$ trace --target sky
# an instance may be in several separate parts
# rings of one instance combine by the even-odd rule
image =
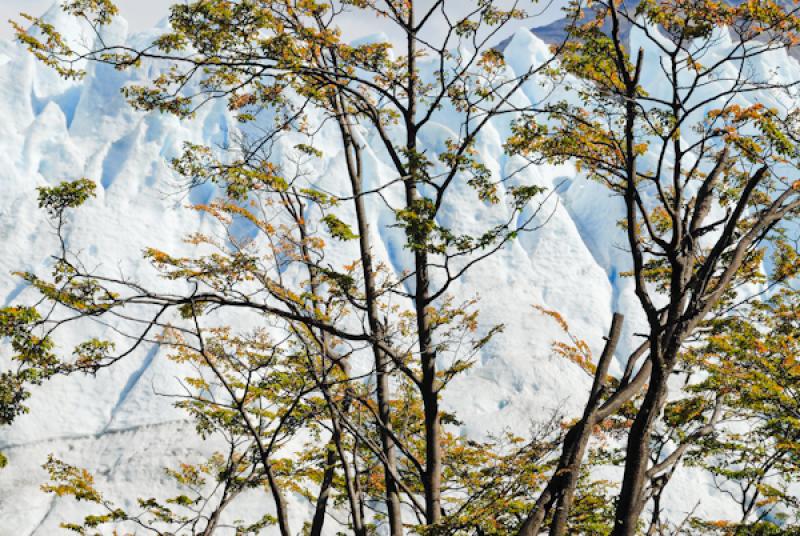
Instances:
[[[180,0],[115,0],[121,15],[128,21],[130,29],[134,32],[151,27],[168,14],[168,6]],[[18,15],[21,11],[40,16],[52,5],[59,0],[0,0],[0,38],[9,38],[13,36],[13,31],[7,21],[12,18],[19,20]],[[564,4],[563,0],[545,0],[535,4],[531,2],[521,2],[529,12],[540,10],[545,6],[544,13],[533,20],[518,23],[529,27],[543,25],[561,16],[558,6]],[[380,32],[382,23],[373,17],[370,21],[358,20],[364,18],[350,16],[341,21],[345,35],[356,38]],[[448,12],[452,14],[466,9],[475,4],[465,0],[447,0]],[[444,30],[444,21],[433,17],[428,26],[433,35]],[[497,38],[501,40],[510,35],[514,28],[508,28]],[[393,41],[400,36],[388,35],[389,39]],[[501,6],[510,0],[497,0]],[[431,0],[421,0],[422,6]]]

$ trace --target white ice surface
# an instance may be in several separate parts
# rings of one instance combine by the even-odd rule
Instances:
[[[84,261],[125,273],[153,285],[160,283],[139,259],[145,245],[176,252],[182,249],[181,237],[188,231],[207,228],[210,223],[184,205],[214,196],[208,186],[184,198],[173,196],[177,181],[168,164],[186,140],[211,144],[225,143],[233,127],[223,105],[205,107],[194,121],[181,122],[171,117],[132,112],[120,96],[119,87],[140,75],[94,66],[83,83],[64,82],[16,44],[0,43],[0,302],[4,305],[32,297],[10,272],[17,270],[47,271],[49,253],[57,247],[52,228],[36,205],[36,187],[85,176],[100,183],[97,197],[75,213],[68,236],[71,244],[82,249]],[[547,418],[554,410],[574,415],[580,408],[590,379],[575,365],[551,354],[551,342],[563,336],[554,322],[533,310],[535,304],[561,312],[576,334],[598,349],[614,309],[626,313],[627,321],[620,356],[637,344],[633,333],[642,329],[641,315],[629,281],[618,276],[628,268],[617,223],[621,204],[602,187],[576,176],[569,166],[530,167],[520,179],[557,190],[538,217],[545,225],[476,267],[452,290],[460,297],[479,296],[484,326],[504,323],[507,329],[483,350],[474,369],[450,389],[445,402],[465,422],[464,433],[479,435],[511,428],[521,433],[529,423]],[[98,474],[98,485],[117,501],[132,501],[142,489],[153,495],[169,493],[169,484],[160,469],[183,457],[210,452],[214,446],[200,441],[169,400],[156,394],[174,388],[178,369],[155,348],[146,348],[94,377],[59,378],[35,390],[30,413],[0,432],[0,448],[9,455],[9,467],[0,472],[0,536],[56,535],[60,521],[73,520],[81,505],[51,497],[38,489],[45,476],[40,467],[50,452]],[[668,500],[676,516],[702,502],[699,511],[721,516],[734,512],[724,497],[712,494],[709,483],[695,473],[683,472],[669,485]],[[497,216],[465,184],[454,187],[453,203],[443,208],[441,223],[463,230],[479,228]],[[399,230],[390,228],[392,215],[375,204],[370,207],[379,256],[391,266],[403,266],[408,260]],[[501,151],[509,123],[492,124],[480,138],[477,149],[495,174],[518,166]],[[507,50],[510,68],[519,71],[546,57],[547,47],[527,30],[519,30]],[[330,137],[320,136],[318,148],[325,152],[321,181],[333,190],[345,179],[333,131]],[[420,143],[434,150],[451,133],[445,111],[436,116],[437,127],[429,127]],[[784,54],[774,53],[763,67],[784,76],[797,72],[797,65]],[[365,167],[376,178],[389,173],[384,153],[367,151]],[[299,529],[310,507],[299,497],[290,497],[291,521]],[[270,503],[261,496],[244,501],[243,516]],[[517,98],[535,100],[544,89],[530,83]],[[125,39],[125,25],[119,22],[110,31],[115,39]],[[73,332],[60,341],[67,348],[83,335]],[[656,65],[643,74],[657,78]],[[69,29],[77,37],[81,28]]]

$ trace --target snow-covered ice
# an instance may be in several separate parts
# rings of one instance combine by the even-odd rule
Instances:
[[[97,197],[74,214],[69,233],[70,244],[81,249],[84,261],[119,271],[153,285],[159,283],[140,258],[145,245],[171,251],[183,249],[182,235],[211,225],[196,212],[182,208],[188,203],[215,195],[212,187],[193,193],[191,199],[173,195],[177,183],[168,161],[179,154],[183,141],[224,144],[234,125],[223,105],[204,107],[193,121],[182,122],[172,117],[134,112],[125,104],[118,88],[140,75],[93,66],[83,82],[64,82],[15,43],[0,42],[0,243],[0,303],[9,304],[30,296],[11,271],[26,270],[45,272],[57,245],[50,225],[36,205],[36,187],[85,176],[101,184]],[[625,313],[627,318],[620,356],[637,344],[633,336],[642,323],[630,281],[618,276],[628,268],[618,226],[619,202],[600,186],[580,178],[570,166],[539,166],[526,169],[523,179],[556,191],[541,216],[547,223],[476,267],[454,289],[455,295],[480,297],[481,319],[487,325],[505,323],[506,331],[484,348],[473,371],[451,387],[446,402],[464,422],[464,432],[478,435],[511,427],[520,432],[530,422],[546,418],[556,409],[572,415],[580,409],[590,380],[578,366],[551,354],[551,342],[562,336],[556,323],[534,310],[535,305],[559,311],[577,335],[598,350],[615,309]],[[191,423],[158,392],[169,391],[179,370],[156,348],[144,348],[117,365],[91,377],[59,378],[36,389],[30,402],[31,412],[0,432],[0,449],[9,455],[9,467],[0,472],[0,536],[52,535],[63,520],[73,520],[80,505],[45,494],[39,488],[46,475],[40,467],[50,453],[97,473],[98,486],[115,499],[131,503],[141,489],[150,494],[167,493],[169,484],[161,469],[184,456],[197,456],[212,448],[195,437]],[[701,497],[701,511],[723,516],[731,507],[722,496],[711,496],[708,482],[687,471],[669,485],[674,508],[690,510]],[[466,229],[483,224],[491,213],[466,186],[453,193],[458,202],[443,208],[443,224]],[[380,258],[391,265],[404,262],[403,237],[390,226],[392,216],[377,205],[371,207]],[[506,49],[509,67],[519,71],[544,58],[548,47],[531,32],[519,29]],[[496,123],[487,128],[477,146],[486,165],[497,174],[518,166],[501,151],[509,123]],[[325,181],[333,190],[344,175],[336,144],[320,137]],[[783,76],[800,72],[795,61],[776,51],[763,68],[777,70]],[[432,149],[451,133],[443,115],[420,142]],[[377,177],[388,169],[381,151],[367,151],[365,166]],[[309,506],[299,497],[289,498],[295,527],[308,518]],[[520,91],[519,100],[535,99],[539,88],[532,84]],[[115,39],[125,39],[126,26],[120,21],[111,30]],[[75,332],[61,339],[66,348],[82,335]],[[263,507],[255,499],[242,507]],[[138,35],[129,40],[141,43],[147,36]]]

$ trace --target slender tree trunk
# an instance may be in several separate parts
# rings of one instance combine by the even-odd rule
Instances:
[[[415,307],[422,374],[421,388],[424,413],[426,452],[426,467],[424,483],[426,499],[426,519],[429,524],[437,524],[441,518],[441,485],[442,463],[441,430],[439,408],[439,392],[436,379],[437,373],[436,353],[433,342],[433,333],[427,308],[429,304],[430,289],[429,266],[428,256],[423,243],[415,252]],[[412,207],[418,205],[419,197],[414,181],[407,181],[407,203]],[[411,143],[412,151],[416,151],[416,141]],[[416,172],[412,172],[412,177],[416,176]],[[412,169],[417,165],[412,164]]]
[[[327,446],[326,467],[315,507],[315,512],[310,530],[309,536],[320,536],[326,519],[327,507],[333,482],[336,472],[337,461],[341,462],[344,472],[348,470],[346,466],[347,461],[341,448],[341,430],[338,424],[338,416],[331,411],[332,422],[337,421],[333,425],[334,430]],[[350,407],[350,396],[347,396],[342,409],[343,414],[348,414]],[[350,366],[344,361],[343,366],[344,372],[349,380],[350,374]],[[361,521],[357,520],[354,513],[354,526],[357,533],[361,528]],[[328,405],[335,403],[326,393]],[[345,483],[350,482],[346,472]],[[347,488],[348,494],[352,493],[348,484]]]
[[[342,443],[342,431],[338,416],[335,411],[331,411],[332,435],[327,447],[326,465],[315,508],[315,512],[309,534],[311,536],[320,536],[326,519],[327,507],[336,471],[337,459],[341,463],[347,495],[352,513],[353,532],[358,536],[366,536],[363,513],[359,505],[360,501],[360,493],[354,485],[347,459]],[[298,211],[290,211],[296,222],[301,235],[302,250],[305,257],[310,260],[310,253],[306,245],[307,230],[303,204],[298,199]],[[309,263],[307,266],[312,296],[320,297],[319,291],[318,269]],[[323,332],[319,334],[320,349],[323,356],[328,357],[332,356],[327,334]],[[350,381],[350,366],[347,358],[332,359],[341,370],[347,381]],[[335,403],[329,393],[325,377],[316,381],[322,390],[328,404],[331,408]],[[352,398],[349,392],[345,398],[341,412],[346,415],[350,410]]]
[[[427,237],[423,237],[423,244],[417,244],[415,250],[415,294],[414,298],[417,323],[422,380],[420,385],[423,404],[426,457],[424,484],[426,509],[426,521],[430,526],[438,523],[442,518],[441,497],[442,463],[441,428],[439,409],[439,394],[436,379],[437,372],[436,353],[433,342],[433,334],[428,312],[430,288],[429,263],[427,249]],[[417,132],[416,115],[418,94],[417,89],[416,59],[417,54],[415,8],[415,3],[411,0],[408,3],[408,18],[406,26],[408,65],[408,80],[407,91],[408,105],[405,119],[406,133],[406,148],[408,161],[408,176],[405,180],[407,207],[418,210],[421,198],[417,189],[417,184],[423,173],[417,152]]]
[[[423,360],[424,373],[423,386],[423,395],[426,447],[426,471],[424,484],[426,495],[426,515],[428,524],[437,524],[441,518],[441,486],[442,456],[438,393],[433,385],[435,381],[435,355]]]
[[[366,536],[367,532],[364,522],[364,513],[361,507],[361,492],[358,480],[357,458],[354,451],[352,472],[347,457],[347,453],[342,442],[342,430],[339,417],[333,407],[334,402],[324,384],[320,384],[330,412],[332,431],[331,442],[333,446],[341,464],[344,484],[351,512],[353,532],[356,536]],[[333,478],[333,464],[329,464],[323,479]],[[318,500],[315,516],[315,524],[319,515],[324,519],[325,510],[320,511],[320,501]],[[329,454],[325,462],[335,462]],[[321,531],[323,524],[320,520],[317,530]],[[357,444],[354,450],[358,451]]]
[[[663,364],[654,364],[650,383],[641,407],[629,432],[627,445],[624,476],[615,516],[615,523],[611,536],[633,536],[636,532],[639,519],[646,501],[644,494],[650,457],[650,435],[666,400],[668,375]]]
[[[565,442],[565,449],[559,466],[560,489],[560,494],[556,495],[556,506],[550,534],[554,536],[564,536],[567,532],[569,514],[573,503],[581,467],[594,427],[598,421],[598,412],[607,381],[609,367],[614,355],[621,333],[624,317],[620,313],[615,313],[612,320],[609,335],[599,360],[589,398],[586,405],[583,417],[578,425],[571,429]]]
[[[353,531],[356,536],[366,536],[366,529],[364,522],[363,510],[361,508],[361,493],[357,482],[358,476],[355,452],[353,456],[353,472],[348,462],[346,450],[342,442],[342,429],[338,414],[334,407],[335,403],[323,380],[316,378],[317,382],[321,389],[330,413],[332,432],[329,447],[332,445],[341,465],[345,489],[351,512]],[[334,476],[334,467],[335,461],[329,452],[325,462],[329,464],[323,477],[323,488],[318,499],[313,529],[321,532],[324,522],[325,508],[327,504],[327,496],[322,502],[325,480]],[[350,407],[349,395],[342,410],[346,412]],[[349,368],[346,373],[349,378]]]
[[[333,416],[332,421],[334,428],[334,440],[338,454],[341,460],[346,487],[352,513],[353,527],[355,536],[366,536],[366,528],[364,524],[364,518],[360,500],[361,494],[358,471],[356,463],[357,457],[353,456],[353,467],[354,471],[351,473],[350,468],[347,462],[346,453],[343,445],[341,441],[341,433],[340,424],[337,417]]]
[[[581,432],[583,428],[583,419],[571,427],[564,439],[561,457],[554,473],[544,490],[540,494],[534,506],[526,519],[517,532],[517,536],[536,536],[540,534],[545,521],[562,492],[567,481],[563,477],[565,470],[572,461],[578,462],[573,466],[575,471],[580,470],[583,455],[577,456],[575,454],[585,450],[585,445],[581,447],[581,442],[588,442],[590,435]],[[594,422],[599,422],[614,414],[643,388],[650,375],[652,365],[649,359],[643,363],[641,368],[634,376],[632,371],[628,378],[593,414]],[[623,315],[615,315],[604,355],[612,355],[616,344],[615,338],[620,337]],[[643,344],[628,357],[629,361],[637,361],[649,349],[649,344]],[[594,394],[600,376],[596,375],[592,390]],[[601,355],[601,363],[598,369],[602,369],[604,359]]]
[[[320,536],[323,528],[327,511],[327,506],[335,473],[335,468],[337,461],[337,456],[335,444],[332,439],[327,446],[326,466],[315,507],[315,511],[309,533],[309,536]]]
[[[338,101],[339,123],[344,142],[348,173],[350,177],[359,234],[360,257],[364,279],[367,317],[372,337],[378,340],[385,339],[385,331],[379,317],[376,277],[373,261],[370,232],[363,191],[363,171],[361,153],[344,112],[344,105]],[[390,358],[377,344],[372,344],[376,373],[376,397],[379,419],[378,430],[386,462],[384,466],[384,476],[386,492],[386,501],[390,536],[402,536],[403,532],[402,510],[399,490],[393,476],[398,474],[396,449],[390,432],[392,428],[391,418],[389,374]]]
[[[426,251],[416,251],[415,256],[416,280],[416,291],[415,302],[421,366],[422,372],[421,391],[424,415],[426,462],[424,485],[426,501],[426,522],[432,525],[438,523],[442,518],[441,497],[442,473],[443,462],[442,458],[441,429],[439,406],[439,392],[437,384],[437,357],[433,342],[433,334],[427,309],[429,300],[429,286],[428,259]],[[416,188],[409,188],[409,199],[413,202],[417,197]]]
[[[634,536],[644,503],[642,493],[647,475],[649,459],[649,436],[666,392],[665,367],[660,355],[656,329],[660,324],[658,314],[647,293],[644,272],[644,260],[638,226],[636,197],[638,180],[636,142],[636,120],[638,111],[636,107],[637,88],[643,60],[643,49],[639,50],[633,73],[629,72],[624,55],[616,4],[609,5],[612,19],[612,39],[615,47],[617,67],[622,75],[626,94],[624,135],[625,151],[625,194],[627,234],[633,260],[636,294],[648,318],[651,332],[651,360],[653,364],[649,385],[644,400],[628,435],[625,469],[622,489],[615,513],[615,523],[612,536]]]
[[[364,515],[361,505],[361,492],[357,483],[358,476],[356,452],[353,456],[353,469],[352,473],[342,441],[343,434],[338,412],[334,408],[335,402],[331,396],[324,378],[315,377],[319,385],[330,412],[332,431],[323,479],[316,506],[310,534],[319,535],[324,525],[330,491],[335,473],[336,457],[341,465],[346,493],[350,507],[353,531],[356,536],[366,536],[367,532],[364,520]],[[347,394],[341,411],[345,414],[349,411],[351,403],[351,395]],[[339,365],[343,367],[343,371],[346,377],[350,379],[350,368],[346,360],[340,360]],[[328,352],[327,343],[323,340],[323,351]]]
[[[281,536],[291,536],[291,533],[288,521],[288,509],[285,497],[277,482],[271,465],[266,465],[266,470],[270,489],[276,509],[276,516]]]
[[[219,524],[222,512],[225,510],[230,503],[238,494],[238,491],[228,494],[227,488],[220,502],[220,503],[210,516],[208,522],[200,536],[213,536]]]
[[[397,473],[397,462],[396,449],[390,432],[392,428],[390,403],[391,397],[389,378],[390,358],[374,343],[373,350],[376,368],[376,396],[380,422],[378,427],[383,451],[386,458],[384,470],[389,527],[391,536],[401,536],[403,532],[402,514],[399,490],[394,478]],[[354,189],[361,246],[361,255],[367,299],[368,319],[373,336],[381,341],[385,336],[383,326],[379,320],[376,295],[375,273],[373,268],[369,232],[360,179]]]

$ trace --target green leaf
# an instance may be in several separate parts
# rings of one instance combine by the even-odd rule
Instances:
[[[343,241],[352,240],[358,238],[358,235],[353,232],[349,225],[343,222],[336,216],[332,214],[328,214],[323,219],[328,228],[328,230],[333,237]]]
[[[38,193],[39,207],[45,209],[51,217],[59,217],[67,208],[75,208],[81,205],[91,197],[95,197],[96,184],[88,179],[83,178],[70,182],[65,181],[54,187],[41,187],[37,188]]]

